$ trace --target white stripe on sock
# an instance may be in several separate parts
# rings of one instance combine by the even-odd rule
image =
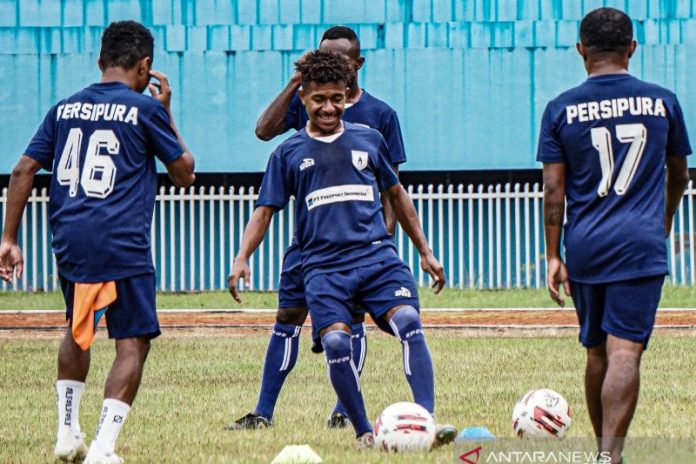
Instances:
[[[366,352],[366,341],[364,335],[363,336],[360,341],[360,345],[361,349],[360,357],[358,361],[358,369],[359,373],[363,369],[365,360]]]
[[[289,365],[291,354],[292,346],[291,341],[292,343],[292,338],[286,338],[284,341],[285,343],[283,359],[283,362],[279,370],[279,371],[283,371],[287,370]]]
[[[389,326],[390,325],[395,336],[398,340],[401,340],[400,333],[399,335],[399,330],[395,323],[390,318],[389,322]]]
[[[361,386],[360,377],[357,370],[355,365],[352,359],[349,362],[355,378],[357,386],[358,391],[360,392],[361,390]]]
[[[412,375],[410,367],[410,350],[409,345],[407,341],[402,341],[403,347],[403,359],[404,371],[407,376],[408,376]]]

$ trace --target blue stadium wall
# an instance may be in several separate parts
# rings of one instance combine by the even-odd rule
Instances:
[[[203,172],[262,172],[268,155],[276,143],[262,143],[253,136],[257,116],[292,74],[292,62],[305,50],[316,46],[324,28],[337,22],[354,26],[361,37],[366,63],[360,75],[362,87],[391,104],[400,114],[409,160],[405,170],[505,170],[538,168],[534,160],[539,120],[545,104],[559,92],[584,80],[584,67],[574,48],[580,18],[596,6],[614,6],[625,10],[633,17],[640,47],[630,66],[635,75],[673,89],[680,96],[690,131],[696,135],[696,80],[689,77],[696,59],[696,0],[675,1],[511,0],[182,0],[0,0],[0,174],[8,174],[51,104],[100,78],[96,63],[101,33],[109,22],[121,19],[137,19],[152,28],[156,38],[155,67],[168,74],[173,84],[175,118]]]

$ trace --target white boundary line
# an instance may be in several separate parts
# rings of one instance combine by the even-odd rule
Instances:
[[[420,312],[435,313],[458,313],[481,312],[574,312],[575,308],[547,308],[422,308]],[[235,314],[233,313],[252,314],[271,314],[276,313],[277,309],[252,308],[232,309],[204,309],[197,308],[193,309],[160,309],[156,312],[163,314],[190,313],[212,314],[216,313]],[[0,317],[4,314],[51,314],[64,313],[66,310],[0,310]],[[659,308],[658,313],[673,312],[696,312],[696,308]]]

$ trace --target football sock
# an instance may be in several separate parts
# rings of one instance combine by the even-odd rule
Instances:
[[[73,433],[77,435],[81,433],[79,421],[79,410],[80,402],[85,383],[73,380],[57,380],[56,385],[58,416],[58,433],[65,428],[69,428]]]
[[[432,359],[426,343],[419,315],[416,309],[411,306],[403,306],[391,317],[390,324],[394,332],[402,343],[403,351],[403,367],[414,398],[414,402],[422,406],[432,414],[434,410],[434,379]]]
[[[115,444],[124,422],[131,408],[127,403],[111,398],[104,399],[102,412],[95,436],[95,441],[101,451],[108,455],[114,453]]]
[[[347,411],[347,415],[353,426],[357,436],[373,431],[368,419],[361,391],[359,376],[351,355],[351,339],[349,334],[339,330],[326,333],[322,338],[322,345],[326,353],[329,378],[336,393]]]
[[[255,411],[259,415],[271,421],[277,399],[285,380],[297,361],[299,340],[301,326],[292,325],[276,322],[270,339],[266,353],[259,397]]]
[[[352,335],[351,338],[353,363],[355,364],[358,374],[361,375],[367,353],[366,335],[364,323],[358,323],[351,326]],[[340,413],[347,417],[347,413],[339,398],[334,409],[334,413]]]

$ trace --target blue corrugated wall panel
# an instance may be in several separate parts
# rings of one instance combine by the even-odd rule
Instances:
[[[149,24],[218,25],[245,24],[292,24],[434,22],[544,20],[580,20],[588,11],[601,6],[611,6],[626,10],[635,20],[695,17],[695,9],[693,0],[434,0],[0,0],[1,25],[39,26],[82,25],[104,25],[111,21],[128,17]]]
[[[546,103],[564,89],[581,82],[586,74],[574,48],[579,19],[595,6],[608,5],[626,8],[634,17],[639,48],[630,65],[635,75],[673,89],[682,101],[687,124],[696,134],[696,105],[690,104],[696,91],[691,69],[695,61],[696,23],[693,0],[672,2],[664,0],[538,0],[534,1],[474,0],[153,0],[0,0],[0,157],[0,173],[8,173],[51,104],[100,78],[96,63],[103,28],[110,20],[131,17],[149,24],[156,39],[155,67],[167,73],[173,82],[175,118],[197,158],[200,171],[261,171],[275,143],[262,143],[253,136],[257,116],[292,75],[292,64],[305,50],[316,46],[325,28],[332,23],[346,23],[357,29],[367,61],[361,72],[361,84],[372,93],[390,103],[400,114],[409,158],[406,169],[501,169],[537,167],[534,158],[539,120]]]
[[[0,0],[0,26],[18,26],[18,6],[16,0]]]

